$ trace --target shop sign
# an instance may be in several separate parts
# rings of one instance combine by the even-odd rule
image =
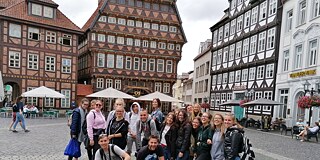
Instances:
[[[314,70],[308,70],[299,72],[293,73],[290,74],[290,78],[296,78],[308,76],[317,74],[316,73],[316,69],[312,69]]]

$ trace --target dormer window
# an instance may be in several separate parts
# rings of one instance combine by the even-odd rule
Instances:
[[[31,3],[31,13],[32,15],[41,16],[48,18],[54,18],[54,8],[46,6],[41,5],[39,4]]]
[[[53,18],[53,8],[44,6],[44,12],[43,16],[49,18]]]
[[[42,16],[42,6],[37,4],[32,3],[32,13],[33,15]]]

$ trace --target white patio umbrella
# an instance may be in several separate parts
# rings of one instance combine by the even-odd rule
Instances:
[[[65,98],[65,95],[62,94],[52,89],[48,88],[44,86],[43,86],[36,88],[29,91],[25,92],[20,95],[23,97],[30,97],[47,98]],[[43,102],[42,111],[43,113],[44,100],[43,98]]]
[[[177,99],[162,93],[156,91],[156,92],[145,95],[138,98],[136,99],[139,100],[147,101],[151,101],[155,98],[159,98],[161,100],[159,101],[170,102],[178,102],[182,103],[183,101]]]
[[[120,91],[111,87],[106,89],[105,89],[92,94],[85,96],[88,97],[93,97],[110,98],[117,98],[130,99],[134,99],[136,98],[130,95]]]
[[[0,102],[2,102],[3,101],[5,96],[4,92],[4,88],[2,76],[2,72],[0,70]]]

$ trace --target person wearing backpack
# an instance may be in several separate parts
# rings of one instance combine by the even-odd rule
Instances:
[[[137,142],[137,150],[141,149],[142,147],[147,145],[149,139],[148,139],[150,135],[158,135],[158,133],[156,129],[156,126],[154,121],[150,116],[149,118],[147,110],[143,109],[144,110],[140,111],[140,119],[137,121],[136,126],[137,135],[136,136]]]
[[[224,124],[227,130],[226,131],[225,135],[224,150],[225,160],[240,160],[239,152],[240,153],[244,152],[243,151],[243,137],[244,131],[242,126],[238,124],[233,114],[226,114],[224,118]]]
[[[131,158],[126,152],[116,145],[112,144],[109,144],[110,141],[107,134],[100,134],[98,138],[99,141],[98,142],[101,147],[95,154],[95,160],[130,160]]]
[[[140,119],[140,112],[141,108],[138,102],[134,102],[131,106],[130,108],[131,112],[129,114],[129,130],[127,140],[127,152],[130,156],[132,152],[132,146],[134,142],[137,149],[136,133],[137,135],[136,128],[136,124],[139,119]]]
[[[16,114],[16,119],[13,125],[13,131],[11,132],[17,133],[16,127],[19,122],[20,121],[21,121],[23,130],[26,132],[28,132],[30,131],[26,129],[25,120],[23,116],[23,106],[24,106],[22,101],[23,99],[23,97],[19,96],[21,97],[17,97],[16,100],[15,104],[13,106],[13,112],[17,113]]]
[[[212,129],[214,133],[212,139],[212,145],[210,153],[211,155],[211,160],[224,160],[224,130],[225,132],[224,123],[224,117],[220,114],[215,114],[213,117],[213,125]]]
[[[102,103],[100,100],[96,100],[95,107],[96,108],[92,110],[87,114],[86,118],[87,128],[87,133],[90,141],[88,146],[86,150],[90,150],[90,153],[88,152],[88,156],[89,160],[94,160],[93,156],[91,155],[95,155],[96,151],[100,148],[100,145],[98,143],[98,139],[99,135],[105,133],[106,124],[104,115],[103,115],[101,111],[102,107]],[[92,153],[91,151],[92,149],[93,151]]]
[[[153,98],[152,105],[152,110],[153,110],[151,114],[152,119],[155,121],[157,130],[159,132],[161,129],[161,125],[163,121],[164,117],[163,113],[162,113],[160,108],[161,106],[161,102],[159,98],[155,98],[154,100]]]

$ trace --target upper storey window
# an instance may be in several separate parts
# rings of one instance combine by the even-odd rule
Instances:
[[[61,38],[60,36],[60,42],[59,43],[64,45],[71,46],[71,42],[72,36],[67,34],[63,34]]]
[[[304,0],[305,1],[301,1],[299,5],[299,8],[298,13],[299,11],[298,16],[298,25],[304,24],[306,21],[306,1]]]
[[[101,22],[106,22],[107,21],[107,17],[105,16],[101,16],[98,21]]]
[[[161,5],[161,11],[168,12],[169,10],[169,6],[167,5]]]
[[[270,0],[269,5],[269,16],[274,15],[276,13],[277,7],[277,0]]]
[[[42,16],[48,18],[54,18],[54,8],[40,5],[39,4],[31,3],[31,14],[33,15]]]
[[[145,2],[144,4],[144,8],[149,9],[150,9],[150,3],[149,2]]]
[[[154,4],[152,5],[153,9],[154,10],[159,10],[159,4]]]
[[[9,26],[9,36],[14,37],[20,38],[21,36],[21,26],[19,25],[10,23]]]
[[[318,17],[320,14],[320,0],[315,0],[313,1],[312,10],[312,18]]]
[[[168,26],[166,25],[160,25],[160,31],[168,31]]]
[[[231,3],[231,10],[233,10],[236,6],[236,0],[232,0]]]
[[[32,3],[32,14],[35,15],[42,16],[42,6],[37,4]]]
[[[142,7],[142,1],[136,1],[136,6],[138,7]]]
[[[44,6],[44,11],[43,16],[49,18],[53,18],[53,8]]]

